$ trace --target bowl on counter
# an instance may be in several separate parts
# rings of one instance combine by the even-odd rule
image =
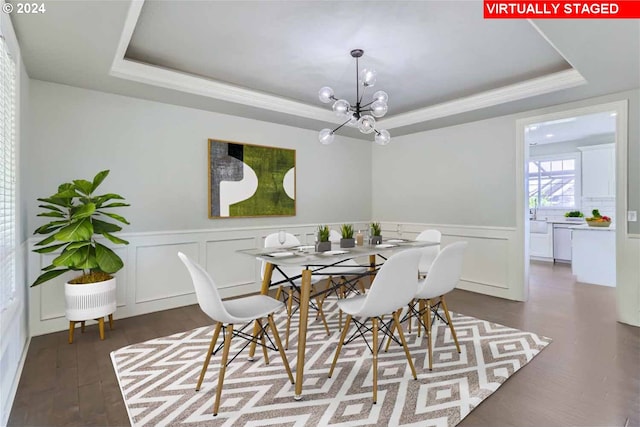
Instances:
[[[586,220],[587,224],[591,227],[608,227],[611,225],[611,221],[602,221],[590,220]]]

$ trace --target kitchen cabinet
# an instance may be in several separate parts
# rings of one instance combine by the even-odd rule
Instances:
[[[572,271],[578,282],[608,286],[616,286],[616,255],[615,230],[614,226],[607,228],[580,226],[572,228],[572,250],[573,254]]]
[[[615,197],[616,190],[615,179],[615,144],[602,144],[582,147],[577,148],[581,151],[581,173],[582,197]]]
[[[551,259],[553,255],[552,225],[543,221],[530,221],[530,256],[537,258],[546,258]]]

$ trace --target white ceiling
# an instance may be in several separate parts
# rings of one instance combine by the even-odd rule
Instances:
[[[339,97],[355,100],[355,61],[348,53],[355,48],[365,49],[365,55],[360,60],[360,68],[372,68],[378,71],[378,81],[374,89],[383,89],[390,94],[390,115],[398,114],[572,68],[527,20],[497,20],[489,26],[483,18],[481,2],[462,2],[451,7],[449,2],[323,2],[314,3],[289,1],[183,2],[160,1],[144,3],[125,56],[129,59],[295,100],[311,105],[321,106],[316,93],[323,86],[330,85]]]
[[[167,1],[64,1],[48,2],[46,15],[12,15],[27,71],[32,78],[318,130],[336,121],[328,107],[317,100],[317,90],[324,85],[333,86],[337,95],[353,100],[355,65],[348,52],[354,47],[366,50],[360,66],[378,70],[378,88],[389,92],[389,118],[383,119],[393,136],[537,108],[640,87],[640,20],[483,20],[481,1],[452,2],[448,1]],[[352,129],[343,129],[348,136],[363,136]]]

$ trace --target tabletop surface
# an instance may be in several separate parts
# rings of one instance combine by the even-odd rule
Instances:
[[[340,248],[338,243],[332,245],[332,249],[327,252],[315,252],[315,247],[312,245],[301,245],[265,248],[258,248],[238,250],[237,252],[249,255],[255,257],[260,260],[276,265],[309,266],[322,266],[338,264],[342,261],[359,257],[379,254],[388,258],[395,253],[410,248],[419,248],[438,245],[441,243],[426,241],[420,241],[401,239],[389,239],[378,245],[374,245],[366,244],[362,246],[356,246],[352,248]]]

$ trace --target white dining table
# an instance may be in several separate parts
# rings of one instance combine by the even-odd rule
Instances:
[[[339,248],[337,244],[332,245],[332,250],[327,252],[315,252],[312,246],[301,246],[245,249],[237,251],[265,262],[265,268],[261,288],[261,294],[267,295],[270,287],[279,283],[271,283],[273,269],[280,266],[293,267],[300,267],[301,272],[299,276],[287,278],[293,280],[301,277],[299,309],[299,324],[297,350],[297,358],[294,399],[299,401],[302,397],[302,387],[304,375],[305,352],[309,305],[312,275],[336,275],[336,271],[344,261],[360,258],[368,257],[368,264],[362,265],[368,268],[367,274],[372,276],[380,264],[376,264],[376,257],[380,257],[384,261],[396,253],[411,248],[419,248],[439,245],[439,242],[419,241],[400,239],[390,239],[377,245],[366,244],[349,248]],[[253,339],[248,357],[253,358],[255,351],[257,339]],[[258,333],[259,327],[256,321],[254,328],[254,335]],[[344,268],[354,268],[352,263]]]

